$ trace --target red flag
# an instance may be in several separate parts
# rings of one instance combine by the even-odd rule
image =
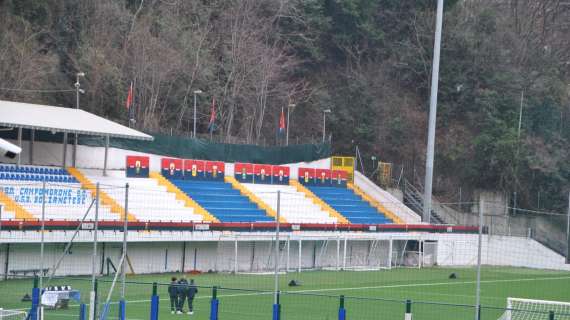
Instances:
[[[282,107],[279,123],[279,132],[282,133],[285,131],[285,118],[283,109]]]
[[[208,126],[209,131],[213,131],[216,117],[215,102],[215,97],[213,97],[212,102],[211,110],[211,114]]]
[[[126,108],[129,110],[132,103],[133,97],[133,84],[132,81],[128,92],[128,96],[126,102]]]

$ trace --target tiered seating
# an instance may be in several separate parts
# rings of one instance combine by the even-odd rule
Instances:
[[[103,176],[101,170],[89,170],[85,169],[80,171],[93,183],[100,182],[101,190],[112,198],[120,205],[124,208],[125,196],[125,184],[129,182],[129,194],[128,211],[141,221],[173,221],[177,222],[204,221],[201,215],[195,214],[193,209],[185,206],[184,202],[176,199],[176,194],[167,192],[166,187],[160,186],[156,180],[148,178],[125,178],[125,173],[122,171],[109,171],[107,176]]]
[[[273,221],[273,218],[266,215],[265,211],[260,209],[245,196],[241,194],[238,190],[232,188],[231,184],[225,182],[219,181],[182,180],[176,179],[170,179],[172,183],[222,222],[264,222]]]
[[[281,191],[280,200],[280,214],[288,223],[337,223],[337,219],[331,216],[325,211],[313,202],[302,193],[297,191],[295,187],[287,185],[253,184],[249,183],[242,184],[254,194],[273,209],[277,211],[277,191]]]
[[[365,201],[351,190],[346,188],[318,186],[307,186],[314,194],[320,198],[345,217],[352,223],[375,224],[382,224],[391,223],[393,222],[375,208]]]
[[[0,180],[30,181],[60,182],[64,183],[73,182],[77,182],[74,177],[69,175],[65,169],[58,168],[31,166],[0,165]]]
[[[92,201],[92,197],[89,191],[83,189],[73,176],[69,175],[66,170],[59,168],[36,166],[19,166],[3,164],[0,168],[0,187],[4,193],[36,218],[40,219],[42,215],[42,181],[46,181],[45,210],[45,220],[80,220],[88,209]],[[99,220],[110,220],[117,219],[117,215],[113,214],[108,207],[101,205],[99,211]],[[95,211],[94,206],[89,212],[87,219],[94,219]]]

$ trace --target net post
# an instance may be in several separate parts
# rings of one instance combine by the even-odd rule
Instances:
[[[275,297],[275,302],[273,305],[273,315],[272,320],[280,320],[281,311],[280,304],[280,293],[278,292],[276,292]]]
[[[124,298],[122,298],[119,302],[119,314],[118,316],[119,320],[125,320],[126,318],[126,303]]]
[[[405,311],[405,315],[404,320],[412,320],[412,301],[408,299],[405,303],[406,304]]]
[[[31,306],[29,314],[29,319],[32,320],[39,320],[39,315],[38,313],[40,296],[39,281],[39,279],[37,275],[34,278],[33,282],[32,297]]]
[[[218,320],[218,308],[219,302],[217,298],[217,288],[215,285],[212,289],[212,295],[210,311],[210,320]]]
[[[159,297],[157,292],[158,286],[157,282],[153,282],[151,301],[150,318],[150,320],[158,320],[159,304]]]
[[[79,320],[87,320],[87,309],[85,304],[83,303],[81,304],[80,305],[79,316]]]
[[[342,294],[339,298],[339,307],[338,316],[338,320],[346,320],[346,316],[345,301],[345,296],[343,295]]]

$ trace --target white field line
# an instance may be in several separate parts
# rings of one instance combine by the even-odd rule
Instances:
[[[417,287],[423,287],[438,286],[453,285],[476,284],[475,280],[470,281],[450,282],[423,283],[417,284],[382,285],[378,286],[352,287],[333,288],[325,289],[312,289],[289,291],[285,291],[283,292],[292,294],[299,293],[326,292],[333,291],[352,291],[359,290],[382,289]],[[563,276],[565,277],[529,278],[510,279],[488,280],[482,280],[481,283],[497,283],[520,282],[545,281],[558,280],[565,280],[570,279],[570,276]],[[218,295],[218,298],[240,297],[262,295],[272,295],[274,292],[253,292],[251,293],[240,293],[234,294]],[[144,300],[128,300],[127,303],[140,303],[149,302],[149,298]],[[194,299],[211,299],[211,296],[199,296]],[[161,301],[169,301],[169,298],[162,298]],[[17,310],[29,310],[27,309],[14,309]],[[110,304],[117,304],[117,302],[113,302]],[[74,304],[69,306],[79,306]],[[224,290],[222,287],[220,290]]]
[[[285,293],[304,293],[319,292],[355,290],[383,289],[413,287],[425,287],[434,286],[453,285],[476,284],[475,280],[471,281],[453,282],[424,283],[420,284],[381,285],[379,286],[353,287],[336,288],[324,289],[313,289],[290,291],[285,291]],[[493,280],[482,280],[481,283],[493,283],[516,282],[544,281],[557,280],[563,280],[570,279],[569,275],[564,277],[538,278],[505,279]],[[234,294],[218,295],[218,298],[240,297],[244,296],[267,295],[273,295],[273,292],[255,292],[251,293],[240,293]],[[149,298],[145,300],[138,300],[126,301],[129,303],[135,303],[148,302]],[[195,299],[211,299],[211,296],[200,296]],[[159,300],[169,301],[169,298],[163,298]],[[219,290],[224,290],[223,288]]]

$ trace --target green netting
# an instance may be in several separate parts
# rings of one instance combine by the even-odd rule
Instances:
[[[154,141],[142,141],[117,138],[110,138],[110,147],[175,157],[193,159],[213,160],[229,162],[240,162],[274,164],[280,164],[312,161],[329,157],[331,153],[331,145],[326,143],[318,144],[305,144],[286,146],[263,147],[254,145],[216,143],[198,139],[160,134],[148,133],[154,137]],[[63,139],[63,133],[52,134],[46,131],[37,131],[35,135],[35,140],[48,142],[61,143]],[[79,136],[79,144],[91,146],[105,146],[103,137]],[[0,137],[10,139],[17,139],[17,130],[0,132]],[[23,130],[23,141],[29,140],[30,136],[29,130]],[[69,144],[73,141],[70,135]]]

